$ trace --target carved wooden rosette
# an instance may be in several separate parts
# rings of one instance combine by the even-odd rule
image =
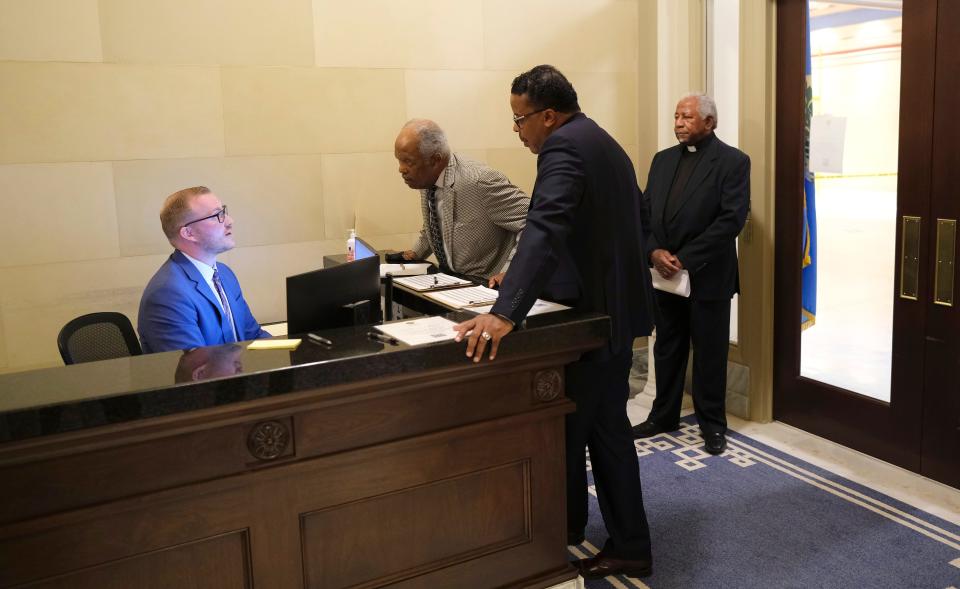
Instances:
[[[536,372],[534,379],[534,395],[537,402],[548,402],[553,401],[562,395],[563,389],[561,373],[556,369],[548,369]]]
[[[285,452],[290,442],[290,431],[286,425],[278,421],[271,420],[259,423],[248,433],[247,444],[248,449],[253,456],[261,460],[274,460]]]

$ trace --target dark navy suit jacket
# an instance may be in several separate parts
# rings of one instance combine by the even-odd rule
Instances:
[[[655,155],[651,164],[645,196],[650,212],[651,229],[647,243],[647,250],[665,249],[676,255],[690,274],[692,300],[728,300],[740,289],[736,245],[736,238],[745,223],[750,201],[750,159],[746,154],[714,137],[705,150],[682,192],[678,204],[665,219],[665,208],[684,145],[678,145],[659,152]]]
[[[216,296],[193,263],[179,251],[175,251],[156,273],[145,288],[139,308],[138,329],[144,353],[191,349],[198,347],[221,344],[231,341],[229,320],[223,312]],[[217,267],[224,290],[229,300],[240,341],[271,336],[260,328],[244,299],[236,276],[224,263],[218,263]]]
[[[649,334],[652,326],[652,293],[646,253],[642,202],[632,162],[617,142],[593,121],[581,113],[577,113],[545,140],[538,157],[537,175],[525,228],[492,312],[508,317],[517,324],[522,321],[538,297],[570,304],[582,310],[604,313],[612,318],[612,332],[609,344],[602,352],[616,353],[631,346],[634,337]]]

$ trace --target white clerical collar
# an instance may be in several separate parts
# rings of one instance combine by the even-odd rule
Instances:
[[[697,147],[694,145],[687,145],[686,148],[688,152],[695,152],[697,151]]]

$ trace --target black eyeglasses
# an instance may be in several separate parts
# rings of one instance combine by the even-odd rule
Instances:
[[[219,223],[224,223],[225,218],[227,214],[227,206],[223,205],[221,209],[214,213],[208,216],[185,223],[182,227],[185,227],[195,223],[216,217]]]
[[[536,110],[532,112],[521,115],[513,115],[513,122],[518,128],[521,127],[523,122],[526,118],[544,111],[549,109],[547,108],[541,108],[543,109]]]

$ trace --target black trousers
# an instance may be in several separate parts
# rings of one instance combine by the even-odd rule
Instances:
[[[599,506],[609,537],[603,549],[607,555],[627,559],[639,559],[650,557],[650,534],[643,503],[638,461],[626,412],[629,373],[632,361],[632,350],[627,349],[611,358],[602,360],[582,359],[567,366],[565,372],[567,397],[576,403],[578,409],[566,417],[567,515],[568,532],[579,534],[585,529],[588,517],[588,501],[585,448],[589,448],[590,457]]]
[[[726,374],[729,340],[730,300],[699,301],[656,290],[658,308],[654,354],[656,377],[656,397],[648,419],[662,426],[671,426],[679,420],[690,345],[693,344],[693,388],[692,393],[697,420],[703,433],[724,433],[727,427],[725,414]]]

